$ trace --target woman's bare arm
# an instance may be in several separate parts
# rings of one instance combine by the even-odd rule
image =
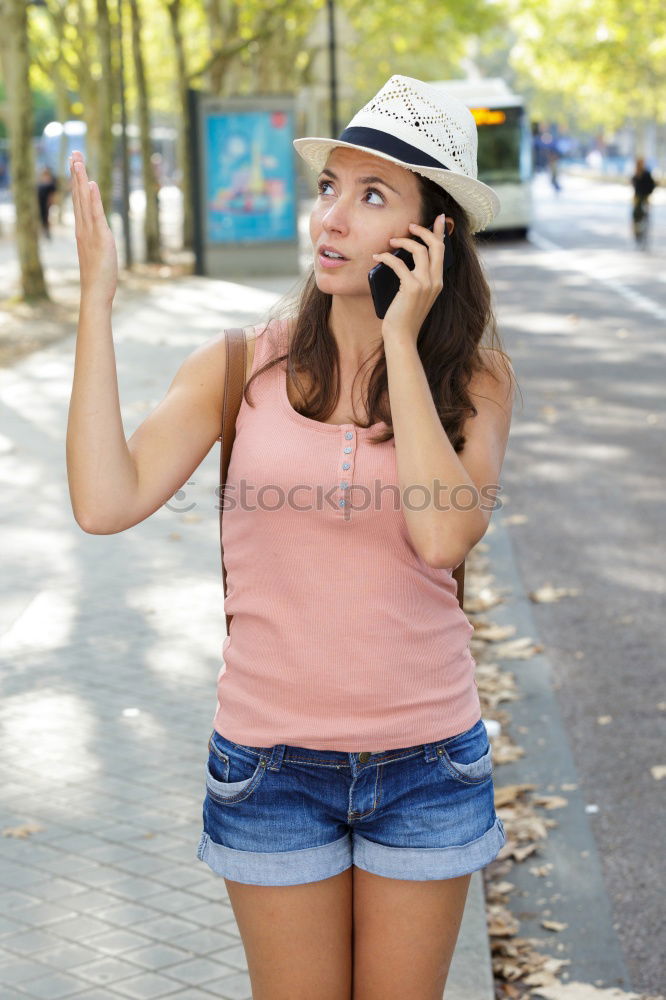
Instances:
[[[186,482],[220,435],[226,364],[224,333],[217,335],[192,352],[180,366],[163,400],[126,442],[121,415],[111,323],[111,312],[117,277],[117,257],[114,239],[106,220],[96,184],[88,181],[80,152],[74,154],[73,197],[81,278],[81,298],[74,371],[66,440],[67,471],[71,502],[76,521],[86,532],[101,534],[120,532],[143,520],[159,508]]]
[[[98,316],[82,309],[77,346],[77,358],[67,434],[67,467],[72,506],[77,523],[87,532],[98,534],[117,533],[133,526],[154,513],[188,480],[219,437],[221,429],[226,357],[223,332],[206,342],[185,358],[172,381],[164,398],[126,441],[121,417],[110,323],[108,318],[103,338]]]

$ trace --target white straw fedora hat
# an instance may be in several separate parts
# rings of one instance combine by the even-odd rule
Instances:
[[[398,164],[429,178],[449,193],[467,213],[472,232],[483,230],[500,211],[499,198],[493,189],[477,179],[477,129],[474,117],[464,104],[441,89],[410,77],[394,74],[367,104],[357,112],[338,138],[305,137],[294,140],[293,145],[305,162],[319,173],[324,167],[330,150],[339,146],[359,149]]]

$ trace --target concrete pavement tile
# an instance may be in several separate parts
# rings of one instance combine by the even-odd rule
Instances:
[[[168,869],[158,874],[152,876],[155,882],[160,884],[164,887],[172,887],[176,889],[186,889],[196,893],[205,894],[200,890],[203,884],[209,884],[210,880],[205,874],[203,878],[196,875],[191,869],[184,867]],[[197,843],[200,838],[200,830],[197,836]]]
[[[183,936],[199,929],[195,923],[182,918],[178,918],[171,915],[159,916],[152,920],[147,920],[141,927],[142,933],[157,939],[179,944]]]
[[[198,957],[169,967],[166,971],[168,975],[189,985],[196,986],[224,977],[225,973],[230,976],[237,975],[237,970],[230,966],[225,966],[218,959],[214,960]]]
[[[187,918],[203,925],[218,927],[229,921],[236,921],[230,906],[222,902],[207,901],[188,908],[187,913]]]
[[[93,871],[100,866],[83,858],[63,854],[59,857],[55,857],[50,860],[40,860],[38,863],[40,881],[45,878],[45,874],[70,875],[75,877],[80,874],[86,871]]]
[[[190,916],[192,909],[200,904],[200,902],[195,895],[179,890],[169,889],[150,896],[150,906],[166,913],[171,913],[182,914],[187,919],[191,919]]]
[[[141,946],[147,946],[151,944],[150,939],[141,935],[138,931],[117,928],[102,934],[88,938],[85,943],[86,947],[92,951],[115,955],[124,954]]]
[[[219,958],[231,967],[241,970],[247,970],[247,963],[243,945],[240,939],[238,930],[235,926],[226,930],[222,928],[199,928],[195,934],[182,937],[178,942],[180,946],[190,950],[194,956]]]
[[[215,996],[217,1000],[225,1000],[224,996],[220,994],[214,994],[203,988],[194,989],[190,987],[186,987],[185,989],[181,990],[176,993],[169,996],[169,1000],[210,1000],[210,998]]]
[[[0,894],[0,913],[11,912],[25,905],[28,905],[37,901],[36,897],[27,893],[24,893],[18,890],[9,890]]]
[[[149,905],[153,905],[152,897],[162,894],[164,890],[164,886],[154,880],[135,875],[127,875],[127,873],[120,873],[123,877],[113,883],[110,891],[112,896],[131,901],[138,900],[150,901]],[[111,897],[107,895],[107,901]]]
[[[102,887],[113,887],[118,881],[122,881],[127,877],[127,873],[119,870],[107,865],[102,865],[95,869],[87,869],[78,876],[81,889],[84,891],[89,888]]]
[[[158,971],[164,968],[181,963],[192,958],[191,954],[185,950],[163,943],[147,943],[142,947],[123,953],[125,958],[150,971]]]
[[[15,909],[10,916],[34,928],[54,924],[61,920],[73,917],[77,914],[70,906],[36,900]]]
[[[216,996],[227,1000],[252,1000],[251,986],[248,972],[238,972],[227,976],[221,975],[202,985],[211,992]]]
[[[211,997],[216,996],[216,1000],[226,1000],[221,994],[214,994],[209,992],[205,989],[194,989],[189,986],[173,994],[169,994],[169,1000],[210,1000]],[[85,1000],[88,1000],[87,995]]]
[[[182,846],[183,840],[172,835],[166,834],[156,830],[145,830],[141,837],[140,843],[142,851],[148,854],[166,854]]]
[[[50,971],[46,976],[32,980],[23,986],[25,995],[36,1000],[61,1000],[66,997],[81,996],[88,986],[85,981],[78,979],[67,973]]]
[[[87,851],[86,857],[91,861],[98,863],[106,862],[114,864],[127,859],[133,857],[135,852],[129,847],[124,844],[115,843],[99,838],[99,842],[97,846]]]
[[[178,848],[164,853],[164,857],[172,860],[174,864],[189,863],[191,860],[191,845],[187,842],[183,842]]]
[[[143,969],[128,959],[128,955],[124,954],[122,958],[111,956],[98,957],[90,961],[80,964],[71,970],[73,974],[86,981],[92,982],[98,985],[107,984],[114,986],[118,982],[136,975]]]
[[[134,856],[123,860],[116,863],[116,867],[125,872],[130,874],[159,876],[159,873],[169,869],[170,865],[169,860],[162,857],[155,857],[145,853],[134,852]]]
[[[112,826],[107,826],[100,830],[100,835],[103,839],[123,844],[126,847],[133,848],[136,850],[141,848],[142,842],[146,839],[145,834],[148,832],[145,827],[135,826],[130,827],[120,823],[117,823]],[[148,855],[144,855],[147,862],[154,863],[154,859],[148,857]]]
[[[100,839],[127,844],[131,844],[137,840],[144,832],[140,827],[123,822],[116,822],[108,824],[104,824],[103,813],[98,832]],[[109,801],[109,797],[107,797],[105,805],[111,816],[112,812]],[[125,810],[121,806],[123,817],[125,816]]]
[[[9,889],[28,888],[33,887],[45,880],[45,872],[30,868],[25,865],[17,865],[3,864],[0,870],[0,885]]]
[[[156,915],[155,911],[145,906],[127,901],[129,902],[114,903],[103,909],[97,911],[97,916],[101,919],[121,928],[126,927],[130,927],[142,921],[147,921],[154,918]]]
[[[85,946],[75,943],[67,943],[63,941],[59,945],[40,953],[39,960],[46,966],[64,970],[68,970],[87,961],[91,961],[93,957],[98,956],[98,952],[90,948],[88,942]]]
[[[217,876],[210,877],[210,871],[203,882],[197,883],[192,886],[199,895],[213,901],[224,900],[228,899],[225,883],[221,877]],[[193,849],[196,858],[196,848],[200,838],[198,838]]]
[[[72,918],[60,921],[49,929],[55,935],[65,940],[82,941],[95,935],[109,930],[108,923],[103,919],[99,919],[88,914],[77,914]]]
[[[181,984],[155,973],[146,973],[137,977],[114,984],[115,990],[122,995],[137,1000],[156,1000],[160,998],[170,996],[181,988]]]
[[[12,914],[10,915],[0,915],[0,942],[5,937],[24,929],[29,929],[29,921],[22,921],[19,916]]]
[[[7,893],[0,896],[0,910],[17,908],[24,904],[46,901],[53,899],[61,905],[65,905],[66,900],[86,891],[86,887],[68,879],[59,879],[55,878],[41,883],[36,891],[31,888],[30,894],[17,894],[21,899],[15,898],[11,901],[13,894]]]
[[[0,986],[6,987],[28,983],[31,979],[40,978],[49,971],[49,967],[31,958],[11,956],[11,960],[3,963],[0,969]]]
[[[108,895],[96,889],[89,889],[82,892],[71,898],[70,903],[70,910],[73,911],[72,916],[78,913],[87,913],[108,904]]]
[[[3,937],[2,944],[4,950],[22,956],[29,956],[38,954],[61,943],[61,939],[54,933],[38,929],[29,928],[25,930],[21,930],[14,934]]]
[[[93,850],[103,844],[103,841],[96,835],[84,832],[76,832],[68,831],[62,835],[53,837],[49,841],[51,846],[60,850],[66,851],[67,853],[87,856],[89,851]]]
[[[102,990],[88,985],[83,993],[72,994],[73,998],[75,996],[80,1000],[117,1000],[121,996],[109,986],[105,986]]]

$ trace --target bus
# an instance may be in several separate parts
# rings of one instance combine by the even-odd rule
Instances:
[[[510,230],[525,239],[533,220],[532,205],[533,150],[531,130],[524,98],[512,92],[501,77],[475,80],[451,80],[433,81],[430,85],[440,88],[467,105],[475,118],[478,134],[478,179],[492,187],[497,193],[501,203],[501,212],[483,232]]]

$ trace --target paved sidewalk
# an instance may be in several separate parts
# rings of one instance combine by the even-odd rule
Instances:
[[[86,535],[75,523],[70,506],[65,467],[65,438],[75,339],[72,335],[0,371],[0,463],[4,492],[2,539],[4,562],[0,608],[0,762],[0,996],[5,1000],[76,997],[105,1000],[119,997],[240,1000],[251,996],[243,948],[222,880],[195,858],[200,835],[207,742],[216,705],[215,684],[225,632],[215,491],[219,472],[217,447],[205,458],[181,497],[129,531],[109,536]],[[253,322],[294,279],[276,279],[252,285],[190,277],[129,298],[120,294],[114,312],[114,338],[124,425],[128,437],[163,396],[182,358],[222,327]],[[481,875],[475,872],[446,1000],[492,1000],[492,992]]]

